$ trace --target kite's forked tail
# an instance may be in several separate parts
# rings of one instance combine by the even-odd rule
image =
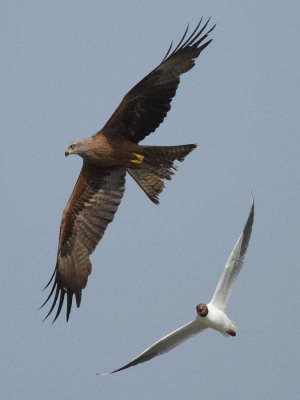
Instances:
[[[176,166],[174,164],[174,160],[183,161],[188,154],[194,149],[196,148],[196,144],[186,144],[188,145],[170,146],[140,146],[141,152],[143,154],[135,154],[136,160],[132,161],[134,165],[132,168],[128,168],[128,172],[148,196],[153,203],[158,204],[159,202],[158,197],[164,188],[165,186],[163,180],[170,180],[176,170]]]

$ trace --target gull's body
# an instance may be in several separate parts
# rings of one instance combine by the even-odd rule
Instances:
[[[226,308],[232,289],[234,283],[241,269],[246,251],[250,240],[254,216],[254,200],[252,200],[251,210],[243,230],[230,255],[227,261],[223,272],[220,278],[212,298],[208,304],[198,304],[196,308],[197,312],[196,318],[192,321],[172,332],[159,340],[152,345],[126,365],[111,372],[117,372],[130,367],[149,360],[159,355],[167,352],[192,336],[208,328],[214,329],[226,336],[236,336],[237,326],[225,313]]]
[[[237,329],[236,324],[220,309],[213,304],[207,304],[208,313],[205,319],[197,314],[197,319],[201,320],[201,324],[208,328],[211,328],[218,331],[226,336],[235,336]]]

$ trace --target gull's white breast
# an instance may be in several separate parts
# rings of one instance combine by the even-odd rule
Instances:
[[[228,330],[232,330],[236,331],[237,327],[235,323],[228,318],[228,317],[223,311],[211,304],[207,304],[208,309],[208,313],[206,317],[200,317],[207,326],[218,331],[226,336],[229,336],[227,332]]]

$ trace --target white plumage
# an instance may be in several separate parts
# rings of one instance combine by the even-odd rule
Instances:
[[[196,306],[197,314],[195,319],[160,339],[145,350],[139,355],[127,364],[111,372],[114,373],[149,360],[159,355],[167,352],[189,338],[207,328],[211,328],[218,331],[226,336],[235,336],[237,331],[237,325],[224,313],[232,290],[233,285],[241,269],[250,239],[254,217],[254,201],[252,198],[252,205],[245,226],[226,263],[224,270],[221,275],[211,301],[207,305],[201,304]]]

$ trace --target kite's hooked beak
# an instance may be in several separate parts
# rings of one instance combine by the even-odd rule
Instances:
[[[68,148],[65,152],[65,155],[66,157],[72,154],[73,153],[72,149]]]

